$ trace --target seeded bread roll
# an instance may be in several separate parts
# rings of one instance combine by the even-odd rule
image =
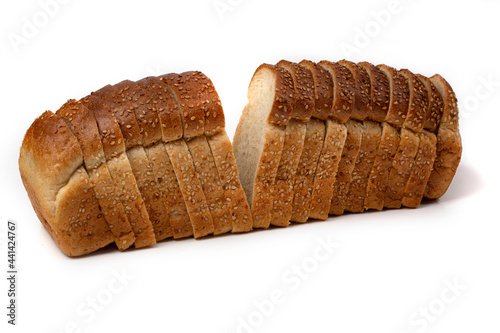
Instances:
[[[363,123],[356,120],[350,120],[345,123],[347,133],[338,169],[333,187],[333,193],[329,213],[333,215],[343,215],[347,202],[347,194],[349,190],[349,185],[352,179],[352,175],[360,149],[363,133]]]
[[[35,120],[26,133],[20,150],[19,165],[22,180],[34,209],[41,222],[63,253],[71,257],[86,254],[101,248],[113,242],[115,238],[103,216],[98,203],[88,175],[83,166],[83,155],[77,140],[61,118],[50,111],[46,111],[40,117]]]
[[[305,223],[309,217],[313,190],[314,186],[314,180],[319,158],[325,137],[325,125],[323,121],[313,118],[308,122],[304,142],[304,147],[297,168],[294,185],[294,196],[292,206],[292,214],[291,221]]]
[[[106,91],[114,91],[114,88],[110,86],[100,89],[102,99],[88,106],[89,110],[94,113],[107,163],[110,174],[115,184],[115,188],[124,207],[129,221],[136,237],[134,247],[139,248],[155,244],[156,240],[151,222],[142,197],[140,193],[127,155],[123,136],[120,127],[109,106],[114,106],[113,100],[108,100]],[[91,96],[98,97],[99,93],[96,92]]]
[[[135,240],[135,236],[128,220],[123,206],[116,194],[115,185],[108,170],[104,153],[96,122],[92,112],[85,107],[84,103],[92,103],[92,98],[90,97],[83,103],[75,100],[70,100],[66,103],[57,111],[57,115],[61,117],[67,124],[77,139],[83,154],[85,168],[88,174],[104,217],[108,224],[111,231],[115,238],[115,243],[119,250],[124,250],[131,246]]]
[[[352,178],[349,186],[349,190],[346,196],[347,198],[346,206],[345,210],[351,212],[362,212],[364,209],[364,203],[367,193],[368,180],[377,154],[377,150],[380,144],[381,138],[381,129],[380,124],[366,119],[363,123],[363,132],[360,149],[352,174]]]
[[[437,199],[444,195],[451,183],[455,174],[461,159],[462,149],[461,137],[459,132],[457,99],[449,83],[440,75],[436,74],[430,79],[443,98],[444,104],[444,109],[437,136],[437,152],[433,170],[428,181],[424,196],[430,199]]]

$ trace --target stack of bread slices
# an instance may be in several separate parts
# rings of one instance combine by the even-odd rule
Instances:
[[[430,78],[405,70],[398,70],[385,65],[375,66],[367,62],[355,63],[345,60],[337,62],[322,61],[318,63],[305,60],[298,63],[282,61],[275,65],[262,64],[256,71],[249,86],[248,97],[249,101],[242,114],[233,142],[234,150],[242,184],[251,207],[254,228],[267,228],[271,225],[286,226],[292,221],[301,223],[313,219],[325,220],[330,215],[340,215],[346,212],[362,212],[366,210],[380,210],[384,208],[418,207],[423,198],[437,199],[446,192],[454,176],[461,158],[462,146],[459,132],[457,100],[450,85],[438,74]]]
[[[92,252],[114,242],[121,251],[133,245],[137,248],[148,246],[167,238],[201,237],[232,232],[245,232],[252,229],[251,212],[241,185],[231,143],[225,131],[225,122],[221,103],[212,82],[200,71],[146,78],[137,82],[123,81],[113,86],[109,85],[79,100],[70,100],[55,113],[48,111],[34,121],[26,134],[20,151],[19,166],[23,182],[38,217],[62,251],[69,256],[77,256]]]

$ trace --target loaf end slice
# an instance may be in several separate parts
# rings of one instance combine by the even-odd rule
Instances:
[[[101,211],[88,175],[83,166],[83,155],[77,140],[60,117],[51,112],[47,111],[34,121],[26,133],[20,150],[19,165],[22,180],[37,216],[63,253],[71,257],[83,255],[92,252],[113,242],[114,238],[105,220]]]

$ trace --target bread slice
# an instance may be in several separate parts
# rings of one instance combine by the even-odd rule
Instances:
[[[222,187],[227,204],[229,208],[232,225],[231,231],[234,233],[239,232],[247,232],[251,230],[253,225],[250,208],[246,199],[245,194],[240,182],[236,162],[231,143],[225,131],[225,119],[221,101],[211,80],[199,71],[196,78],[198,89],[199,97],[202,101],[203,109],[205,113],[205,135],[216,169],[219,181]]]
[[[140,113],[139,115],[143,117],[148,116],[147,109],[145,105],[147,97],[145,97],[141,88],[134,82],[126,80],[114,85],[113,89],[105,89],[97,94],[106,94],[106,98],[113,103],[113,113],[118,122],[120,129],[124,136],[126,152],[128,158],[139,190],[144,201],[145,206],[155,234],[156,242],[172,236],[172,232],[168,220],[168,213],[160,192],[158,191],[157,180],[155,175],[149,158],[144,148],[145,144],[135,113]],[[150,130],[147,144],[155,134]]]
[[[193,228],[181,190],[169,155],[166,149],[165,143],[182,139],[183,135],[183,131],[182,122],[177,103],[169,87],[165,84],[164,79],[160,77],[157,82],[161,89],[156,89],[157,99],[157,104],[156,109],[160,123],[161,133],[164,153],[157,158],[152,160],[153,168],[155,173],[158,177],[158,184],[169,213],[169,222],[175,239],[183,238],[193,236]]]
[[[137,185],[135,177],[127,155],[123,136],[117,121],[108,105],[114,106],[112,101],[107,98],[105,92],[99,102],[96,102],[88,106],[89,110],[93,112],[99,131],[108,169],[115,184],[115,188],[124,207],[129,221],[136,237],[135,247],[139,248],[151,245],[156,244],[156,240],[152,224],[142,197]],[[99,93],[93,93],[93,96],[99,97]],[[114,90],[111,86],[107,86],[106,89]]]
[[[367,193],[364,204],[364,208],[367,209],[383,210],[385,195],[389,181],[390,170],[400,142],[400,137],[397,129],[388,123],[384,122],[382,125],[382,134],[381,139],[367,185]]]
[[[412,208],[417,208],[421,203],[427,183],[431,174],[436,156],[436,151],[437,139],[435,134],[424,129],[419,135],[420,142],[418,151],[415,158],[415,162],[411,171],[410,176],[405,188],[402,203],[404,206]]]
[[[399,70],[399,73],[404,76],[407,80],[409,87],[410,94],[409,107],[405,121],[402,127],[410,129],[415,133],[419,133],[423,129],[425,124],[429,106],[429,99],[427,89],[420,79],[407,69]]]
[[[169,74],[162,76],[163,80],[171,90],[178,107],[179,113],[182,117],[183,139],[169,142],[166,143],[167,151],[172,161],[172,164],[180,186],[192,224],[195,238],[200,238],[214,233],[215,229],[214,224],[200,178],[199,174],[196,172],[195,163],[186,142],[204,134],[205,120],[205,114],[196,87],[197,72],[187,72],[180,74]]]
[[[319,159],[314,181],[314,187],[311,202],[310,217],[316,219],[325,220],[328,216],[334,189],[334,184],[347,134],[347,130],[343,123],[349,119],[353,110],[355,94],[355,84],[354,77],[349,69],[337,63],[333,63],[328,61],[322,61],[318,64],[329,72],[333,80],[334,89],[332,110],[330,112],[330,118],[326,122],[326,131],[322,149]]]
[[[289,225],[292,213],[293,191],[295,176],[300,157],[302,153],[306,131],[306,123],[310,118],[314,109],[315,102],[314,89],[314,82],[312,74],[310,70],[297,64],[282,60],[276,65],[285,69],[291,74],[294,84],[294,104],[291,113],[292,118],[287,125],[285,131],[285,135],[283,148],[274,186],[272,189],[273,193],[273,209],[271,221],[272,225],[285,227]]]
[[[372,107],[371,92],[371,80],[367,71],[362,67],[352,62],[343,59],[339,64],[350,70],[354,83],[354,100],[352,112],[349,120],[345,124],[347,131],[346,138],[333,188],[333,194],[330,206],[329,214],[338,215],[343,214],[347,203],[347,196],[352,178],[358,155],[360,151],[363,133],[363,121],[367,116]]]
[[[352,113],[350,117],[352,119],[363,121],[367,117],[368,113],[372,108],[371,89],[371,81],[370,76],[366,70],[362,67],[350,61],[344,60],[338,62],[338,63],[351,71],[352,76],[354,80],[354,103]]]
[[[277,171],[275,183],[272,189],[273,201],[273,209],[271,221],[271,225],[285,227],[289,225],[292,214],[292,206],[294,194],[294,186],[295,176],[299,162],[304,146],[304,142],[306,134],[306,123],[293,119],[286,125],[284,143],[280,161]]]
[[[408,79],[395,69],[386,65],[378,65],[377,67],[386,75],[390,85],[390,105],[386,116],[385,121],[398,129],[402,127],[405,122],[409,110],[410,94]]]
[[[438,74],[430,78],[442,97],[444,102],[444,109],[437,135],[437,152],[433,170],[430,176],[425,190],[424,197],[431,199],[436,199],[441,197],[447,190],[453,179],[461,159],[462,149],[461,137],[459,132],[458,113],[458,109],[456,96],[448,82]]]
[[[326,122],[325,136],[314,179],[313,191],[311,198],[309,217],[315,219],[324,220],[328,217],[334,190],[334,185],[347,135],[347,130],[345,126],[337,121],[328,119]]]
[[[371,83],[371,89],[370,94],[372,103],[372,107],[367,110],[367,117],[373,121],[377,122],[381,122],[385,121],[387,113],[389,109],[390,105],[390,86],[388,78],[381,70],[372,64],[367,62],[362,62],[358,64],[358,65],[365,69],[370,77]]]
[[[325,138],[325,123],[321,120],[312,118],[307,124],[303,150],[298,165],[294,185],[294,197],[292,205],[292,214],[291,221],[305,223],[309,217],[314,184],[314,180],[318,162]]]
[[[308,60],[303,60],[298,64],[310,70],[313,76],[315,102],[315,106],[312,112],[312,117],[323,120],[325,120],[331,115],[333,103],[334,88],[333,79],[330,73],[318,64]]]
[[[20,150],[19,165],[22,180],[37,216],[63,253],[71,257],[90,253],[111,243],[115,240],[101,211],[88,175],[83,166],[83,155],[77,140],[61,118],[50,111],[46,111],[40,117],[35,120],[26,133]]]
[[[84,103],[74,100],[70,100],[59,109],[56,114],[64,120],[77,139],[83,154],[85,168],[88,174],[104,217],[108,224],[111,231],[115,238],[115,242],[119,250],[123,251],[130,247],[135,241],[135,236],[128,220],[123,206],[116,194],[115,187],[108,169],[97,126],[92,112],[87,109],[83,104],[92,103],[93,98],[89,97]]]
[[[444,103],[443,98],[435,86],[429,78],[424,76],[420,74],[416,74],[416,75],[426,87],[428,94],[429,103],[428,108],[428,112],[426,116],[426,121],[423,128],[433,133],[439,126],[444,110]]]
[[[381,128],[379,123],[367,120],[363,121],[363,134],[359,153],[357,157],[354,169],[352,173],[352,178],[349,186],[349,190],[346,196],[346,205],[345,210],[351,212],[363,212],[364,208],[364,203],[367,193],[368,180],[377,154],[377,150],[380,144],[381,138]]]
[[[232,223],[229,205],[227,205],[226,198],[224,192],[210,147],[205,136],[201,135],[186,142],[194,162],[195,169],[202,186],[214,225],[214,235],[218,235],[232,231]]]
[[[394,69],[385,65],[380,65],[376,67],[386,76],[389,83],[389,95],[384,94],[380,95],[380,100],[376,107],[380,108],[380,105],[389,105],[382,127],[382,135],[381,140],[367,186],[367,194],[364,205],[366,209],[382,210],[384,206],[384,200],[389,180],[389,175],[393,160],[400,143],[399,130],[400,126],[404,123],[408,109],[408,102],[404,98],[409,95],[409,90],[405,80],[401,80],[403,77]],[[383,99],[389,97],[389,103]]]
[[[393,160],[389,175],[389,181],[385,195],[384,204],[386,208],[400,208],[402,204],[402,200],[404,195],[406,186],[418,151],[420,140],[419,135],[408,129],[402,128],[400,134],[400,144]]]
[[[235,155],[230,141],[225,129],[212,135],[207,135],[207,139],[218,171],[222,186],[225,192],[226,200],[230,208],[232,224],[232,233],[238,233],[251,231],[253,227],[252,214],[244,191],[241,185]]]
[[[363,123],[355,120],[348,120],[345,124],[347,133],[338,169],[333,187],[333,193],[329,211],[329,214],[338,215],[343,215],[347,202],[347,196],[352,178],[352,176],[360,149],[363,135]]]
[[[222,185],[217,167],[209,144],[204,134],[186,140],[190,152],[193,159],[196,172],[202,186],[214,225],[214,235],[226,233],[232,230],[233,225],[231,211],[226,199],[226,192]],[[204,133],[211,135],[224,129],[224,117],[221,104],[212,83],[205,75],[200,72],[192,72],[189,80],[196,82],[195,89],[189,93],[193,100],[196,100],[196,95],[204,113]],[[183,87],[186,94],[191,87]]]
[[[273,188],[285,139],[285,127],[289,120],[294,101],[294,91],[293,80],[288,72],[280,67],[264,64],[257,69],[249,86],[248,95],[249,102],[243,111],[233,141],[233,147],[242,184],[252,211],[253,228],[268,228],[271,222],[273,205],[272,194],[268,189]]]

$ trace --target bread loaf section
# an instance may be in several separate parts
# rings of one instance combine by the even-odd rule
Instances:
[[[57,114],[47,111],[35,121],[25,135],[20,152],[19,165],[22,179],[36,213],[44,226],[62,251],[69,256],[79,256],[92,252],[114,242],[121,251],[131,246],[146,247],[166,238],[202,237],[214,234],[251,231],[253,225],[251,212],[241,184],[233,150],[225,129],[222,105],[211,81],[199,71],[145,78],[137,82],[126,80],[114,86],[108,85],[78,101],[70,100],[58,110]]]
[[[367,209],[381,210],[385,208],[418,207],[423,197],[438,198],[444,195],[456,172],[461,157],[461,143],[458,128],[458,113],[455,96],[449,84],[439,75],[428,78],[405,69],[400,70],[384,65],[376,66],[367,62],[355,63],[345,60],[337,62],[323,61],[316,63],[305,59],[297,64],[282,60],[276,65],[286,69],[292,77],[293,87],[280,76],[273,65],[264,64],[258,68],[250,84],[248,105],[244,109],[234,139],[234,147],[243,186],[248,196],[254,220],[254,227],[267,228],[269,224],[286,227],[291,222],[305,222],[309,219],[325,220],[328,214],[340,215],[346,212],[361,212]],[[292,128],[306,128],[306,135],[292,134]],[[291,201],[291,215],[286,211]],[[305,113],[305,105],[313,110]],[[291,170],[300,154],[295,170]],[[293,176],[293,188],[288,187]],[[294,200],[289,199],[292,191]]]

